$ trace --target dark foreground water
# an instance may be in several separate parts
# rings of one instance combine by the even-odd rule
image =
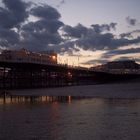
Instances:
[[[52,97],[46,96],[38,97],[10,96],[4,97],[0,96],[0,140],[140,140],[140,99],[106,99],[87,97],[74,97],[68,96],[64,97]]]

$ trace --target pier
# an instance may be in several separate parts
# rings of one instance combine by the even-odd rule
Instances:
[[[88,85],[98,83],[103,83],[115,81],[120,80],[124,80],[136,78],[140,78],[140,74],[138,73],[132,73],[130,74],[125,72],[117,73],[113,73],[101,71],[96,71],[96,69],[87,68],[76,66],[72,66],[65,64],[59,64],[57,61],[57,54],[51,51],[52,52],[47,52],[41,53],[31,52],[25,49],[20,49],[22,50],[7,50],[3,51],[0,55],[0,89],[4,89],[33,88],[37,88],[58,87],[64,86],[79,85]]]
[[[84,83],[88,84],[92,82],[92,78],[93,74],[91,70],[87,68],[70,66],[66,64],[59,64],[57,61],[57,55],[54,51],[43,52],[37,53],[39,52],[32,52],[23,48],[19,50],[4,50],[0,55],[0,87],[1,89],[5,89],[10,88],[10,89],[21,88],[30,88],[49,87],[53,87],[62,86],[73,85],[84,84]]]
[[[112,81],[120,80],[124,80],[138,78],[140,77],[140,75],[136,74],[112,74],[104,72],[97,72],[93,70],[87,68],[73,67],[67,65],[53,64],[34,63],[22,62],[4,61],[0,61],[0,89],[8,89],[29,88],[38,88],[57,87],[75,85],[85,85],[99,83],[104,83]]]
[[[63,86],[85,84],[90,84],[93,82],[93,78],[95,75],[95,73],[91,70],[87,68],[73,67],[67,65],[53,64],[34,63],[22,62],[4,61],[0,61],[0,88],[2,89],[11,88],[9,89],[16,88],[29,88],[48,87],[52,87]]]

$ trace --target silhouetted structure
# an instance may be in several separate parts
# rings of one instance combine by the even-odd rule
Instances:
[[[5,61],[20,62],[35,63],[46,63],[57,64],[57,53],[56,53],[53,51],[39,52],[41,53],[33,52],[29,51],[23,48],[19,50],[6,50],[2,51],[0,55],[0,59],[1,61]]]
[[[0,56],[0,88],[26,88],[45,87],[64,86],[69,85],[73,85],[85,83],[91,83],[93,74],[86,68],[77,67],[73,67],[66,65],[61,65],[57,63],[57,54],[53,52],[46,52],[38,53],[27,51],[26,49],[22,49],[20,50],[13,50],[15,51],[7,50],[3,51]]]
[[[102,71],[112,73],[120,74],[133,73],[140,73],[140,65],[135,62],[136,61],[130,60],[127,60],[123,61],[116,61],[108,62],[107,64],[101,65],[94,67],[92,67],[92,69],[98,71]]]
[[[66,65],[63,65],[57,64],[57,54],[53,53],[49,54],[36,53],[30,52],[24,49],[23,49],[19,51],[14,51],[12,54],[12,51],[5,51],[1,53],[0,58],[0,87],[1,89],[14,88],[29,88],[48,87],[52,87],[63,86],[74,85],[89,84],[106,82],[110,82],[116,80],[126,79],[137,78],[139,75],[136,74],[126,75],[126,72],[124,75],[116,74],[115,75],[111,73],[105,72],[96,71],[91,69],[80,67],[74,67]]]

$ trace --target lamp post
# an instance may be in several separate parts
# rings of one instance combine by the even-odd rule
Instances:
[[[79,66],[79,55],[78,57],[78,68]]]
[[[66,60],[67,62],[67,66],[68,64],[68,58]]]

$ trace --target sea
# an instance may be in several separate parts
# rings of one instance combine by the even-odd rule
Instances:
[[[27,91],[26,89],[26,93],[21,95],[16,95],[4,94],[0,96],[0,140],[140,140],[140,98],[110,98],[86,96],[64,96],[58,95],[52,96],[32,95],[28,95]]]
[[[0,99],[0,140],[140,140],[140,95],[139,91],[140,87],[140,83],[135,84],[127,84],[105,85],[73,87],[68,88],[66,87],[51,89],[40,89],[20,90],[16,90],[12,91],[12,94],[1,92]],[[52,94],[54,90],[55,94]],[[45,92],[45,95],[41,94]],[[63,94],[66,92],[68,94]],[[100,96],[96,95],[100,94]]]

